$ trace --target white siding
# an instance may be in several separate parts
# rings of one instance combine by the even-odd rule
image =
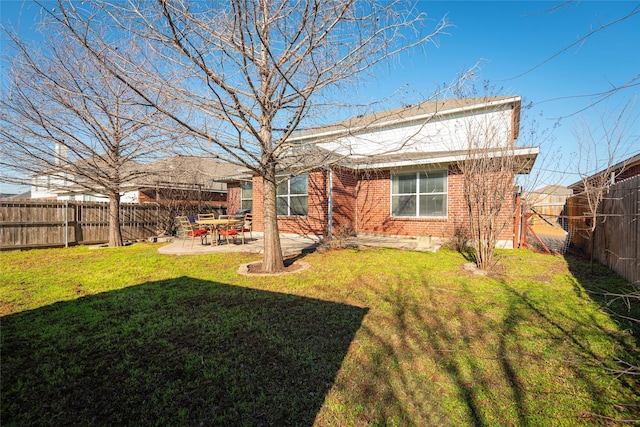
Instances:
[[[136,190],[132,191],[130,191],[122,193],[121,196],[121,203],[139,203],[139,192]]]
[[[511,142],[512,128],[512,111],[509,104],[496,111],[485,111],[472,114],[467,113],[463,115],[444,117],[422,123],[399,126],[395,128],[375,129],[358,134],[344,137],[332,142],[321,144],[324,148],[343,154],[350,154],[356,156],[364,156],[380,154],[390,154],[400,152],[441,152],[466,150],[470,148],[491,148],[504,147]]]

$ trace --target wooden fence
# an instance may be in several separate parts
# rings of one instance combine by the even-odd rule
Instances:
[[[93,244],[108,242],[108,211],[109,207],[107,203],[95,203],[64,201],[20,201],[0,200],[0,250],[45,247],[68,246],[80,244]],[[122,204],[120,211],[123,239],[129,241],[145,239],[158,234],[159,206],[154,204]]]
[[[640,174],[612,185],[605,193],[597,214],[597,224],[594,239],[594,259],[607,266],[616,272],[626,280],[637,285],[640,284]],[[569,219],[569,230],[573,245],[587,253],[590,251],[591,244],[589,232],[590,220],[587,216],[588,211],[584,197],[579,195],[570,197],[567,201],[567,215]]]

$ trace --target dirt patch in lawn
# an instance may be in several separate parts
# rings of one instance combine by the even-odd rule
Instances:
[[[264,271],[262,267],[262,261],[255,262],[241,265],[238,270],[238,274],[249,276],[273,276],[297,273],[301,272],[309,268],[310,264],[306,262],[298,260],[294,262],[287,262],[285,259],[285,266],[283,270],[275,273],[269,273]]]

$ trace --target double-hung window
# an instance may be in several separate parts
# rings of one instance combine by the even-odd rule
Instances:
[[[391,215],[397,217],[447,217],[447,171],[418,172],[392,175],[391,186]]]
[[[307,216],[308,212],[308,175],[305,174],[294,177],[280,184],[277,188],[277,215],[282,216]]]
[[[241,185],[241,209],[251,212],[252,208],[252,182],[243,182]]]

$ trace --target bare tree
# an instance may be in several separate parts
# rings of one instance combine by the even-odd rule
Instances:
[[[608,189],[625,170],[626,166],[625,162],[617,163],[620,158],[628,155],[637,142],[639,137],[628,135],[638,121],[633,102],[629,101],[620,108],[609,111],[602,111],[598,113],[599,123],[591,124],[584,122],[574,133],[579,145],[577,160],[577,170],[580,175],[579,192],[577,196],[581,201],[584,209],[583,213],[586,225],[587,239],[590,245],[589,252],[591,268],[593,268],[595,236],[596,229],[600,221],[606,220],[600,211],[601,203],[607,195]]]
[[[588,26],[586,33],[576,38],[565,46],[524,71],[516,75],[505,80],[505,81],[517,79],[532,72],[574,48],[583,44],[590,38],[602,31],[606,31],[624,21],[637,17],[640,13],[640,4],[633,4],[629,2],[630,11],[614,18],[607,22],[599,22],[596,26],[592,25]],[[632,89],[640,84],[640,75],[637,70],[629,70],[631,73],[628,79],[624,82],[617,84],[607,81],[607,89],[598,93],[573,94],[567,97],[556,98],[554,100],[566,98],[585,98],[589,100],[587,105],[559,119],[577,115],[609,99],[613,96],[628,89]],[[568,0],[540,12],[541,13],[554,13],[561,8],[575,6],[579,3],[575,0]]]
[[[294,170],[295,156],[305,145],[288,140],[297,129],[310,125],[322,114],[333,120],[336,106],[349,104],[348,84],[369,71],[374,73],[377,65],[404,51],[425,45],[447,25],[444,21],[434,21],[399,1],[315,0],[280,2],[265,0],[234,0],[227,3],[173,2],[162,0],[155,2],[97,2],[84,6],[59,0],[57,12],[51,12],[86,46],[100,59],[102,52],[116,47],[95,36],[93,25],[98,17],[103,25],[105,17],[138,36],[137,42],[164,59],[162,65],[149,69],[144,77],[121,73],[117,64],[104,59],[104,65],[148,102],[159,109],[199,142],[198,149],[212,157],[235,163],[263,179],[264,187],[265,250],[262,269],[269,272],[281,270],[283,266],[276,211],[276,188],[283,179],[321,165],[328,157]],[[157,103],[168,98],[180,108],[166,109]],[[286,166],[288,177],[278,176]]]
[[[466,138],[466,148],[455,165],[462,176],[464,197],[468,215],[468,223],[462,225],[468,227],[470,239],[474,249],[474,256],[477,267],[483,270],[490,270],[495,266],[494,251],[501,241],[512,237],[517,193],[515,178],[518,174],[529,173],[538,152],[537,147],[515,147],[515,140],[518,136],[519,117],[514,116],[519,109],[505,110],[491,105],[492,97],[486,97],[486,110],[483,114],[464,117],[465,130],[463,134]]]
[[[8,75],[8,85],[0,101],[0,163],[3,181],[24,184],[30,179],[50,182],[59,190],[70,192],[88,192],[106,195],[109,200],[109,247],[115,247],[123,245],[119,214],[120,197],[124,187],[146,173],[139,166],[139,162],[148,160],[165,147],[167,141],[159,137],[158,129],[152,126],[161,117],[154,106],[148,104],[122,82],[106,71],[102,65],[55,20],[47,20],[45,15],[42,32],[47,38],[40,46],[29,45],[21,41],[15,33],[4,31],[12,47],[12,65]]]

